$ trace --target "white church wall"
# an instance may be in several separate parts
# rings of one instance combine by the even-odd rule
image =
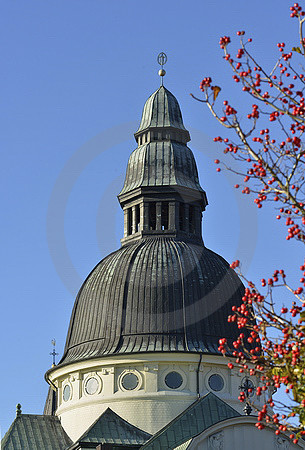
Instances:
[[[199,392],[201,396],[211,391],[241,413],[244,405],[238,401],[238,396],[243,377],[238,371],[231,371],[227,366],[227,361],[221,356],[205,356],[199,364],[199,355],[194,354],[160,353],[152,353],[129,357],[128,355],[114,356],[97,360],[85,361],[53,369],[49,376],[52,383],[58,387],[58,407],[56,413],[60,418],[65,431],[74,441],[80,437],[108,407],[130,423],[150,433],[154,434],[194,402],[198,397],[197,379],[199,379]],[[211,389],[210,377],[213,376],[221,384],[213,386],[216,390]],[[169,387],[170,382],[174,383],[173,388]],[[256,384],[254,377],[252,382]]]
[[[271,450],[295,450],[305,448],[305,442],[301,440],[296,445],[291,441],[288,436],[280,435],[275,435],[274,429],[266,428],[262,430],[258,430],[255,426],[256,421],[255,417],[247,416],[228,420],[219,423],[210,428],[192,440],[190,444],[187,446],[187,450]]]

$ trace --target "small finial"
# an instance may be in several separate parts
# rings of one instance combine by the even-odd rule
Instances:
[[[20,417],[22,413],[21,406],[21,405],[19,402],[16,406],[16,417]]]
[[[167,56],[164,52],[160,52],[157,59],[158,62],[161,66],[161,68],[158,73],[161,78],[161,86],[163,86],[163,77],[165,76],[166,72],[163,67],[166,64],[167,60]]]
[[[244,406],[243,410],[246,415],[251,415],[252,409],[250,405],[248,404],[250,403],[246,403],[245,408]]]
[[[54,340],[53,338],[51,342],[53,347],[52,353],[51,351],[50,354],[53,358],[52,367],[54,367],[56,365],[55,358],[58,354],[57,352],[56,354],[56,348],[55,350],[56,342],[55,337]]]

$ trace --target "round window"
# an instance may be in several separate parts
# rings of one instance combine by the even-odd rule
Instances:
[[[209,387],[214,391],[220,391],[223,389],[224,385],[224,381],[222,377],[218,374],[214,374],[210,376],[208,380]]]
[[[165,378],[165,383],[169,388],[173,389],[177,389],[181,386],[183,382],[183,378],[182,377],[178,372],[172,371],[167,374]]]
[[[122,377],[122,381],[121,382],[124,389],[128,390],[132,390],[136,389],[139,383],[139,379],[137,375],[133,373],[127,373]]]
[[[86,381],[85,386],[85,390],[87,394],[91,395],[95,394],[98,390],[99,386],[99,384],[98,380],[94,377],[91,377]]]
[[[70,385],[66,385],[63,390],[63,399],[65,402],[69,400],[70,399],[71,391]]]

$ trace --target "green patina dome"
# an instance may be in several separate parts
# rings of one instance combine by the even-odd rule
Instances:
[[[177,100],[172,93],[163,86],[162,86],[152,94],[145,103],[142,115],[142,119],[139,128],[135,134],[135,136],[142,132],[151,128],[170,127],[185,131],[190,141],[189,133],[185,128],[183,122],[180,107]]]

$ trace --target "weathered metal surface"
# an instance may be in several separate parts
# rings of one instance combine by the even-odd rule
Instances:
[[[59,418],[54,416],[24,414],[20,414],[14,421],[2,441],[2,450],[63,450],[73,443],[72,442],[61,425]]]
[[[177,100],[171,92],[162,85],[158,90],[153,93],[146,102],[143,110],[141,122],[136,134],[151,127],[171,127],[182,130],[186,130],[184,126],[180,107]]]
[[[135,446],[139,447],[145,443],[151,436],[150,434],[143,431],[124,420],[109,408],[108,408],[87,431],[79,438],[77,443],[70,448],[78,448],[79,445],[82,449],[84,444],[92,443],[95,444],[112,444],[120,446]]]
[[[57,392],[54,391],[50,386],[48,390],[48,392],[44,408],[43,414],[46,415],[54,415],[57,407]]]
[[[203,192],[199,182],[198,173],[195,160],[192,151],[185,145],[177,142],[167,141],[159,141],[155,142],[150,142],[142,145],[133,151],[129,159],[124,186],[120,194],[121,195],[140,187],[152,186],[180,186],[185,187]]]
[[[76,299],[68,333],[64,354],[60,364],[68,363],[84,359],[114,354],[145,352],[201,352],[211,354],[218,354],[218,339],[225,336],[231,343],[239,334],[237,327],[227,322],[232,306],[240,304],[244,288],[238,277],[223,258],[203,246],[163,237],[154,238],[144,239],[124,247],[106,257],[95,267],[82,286]]]

